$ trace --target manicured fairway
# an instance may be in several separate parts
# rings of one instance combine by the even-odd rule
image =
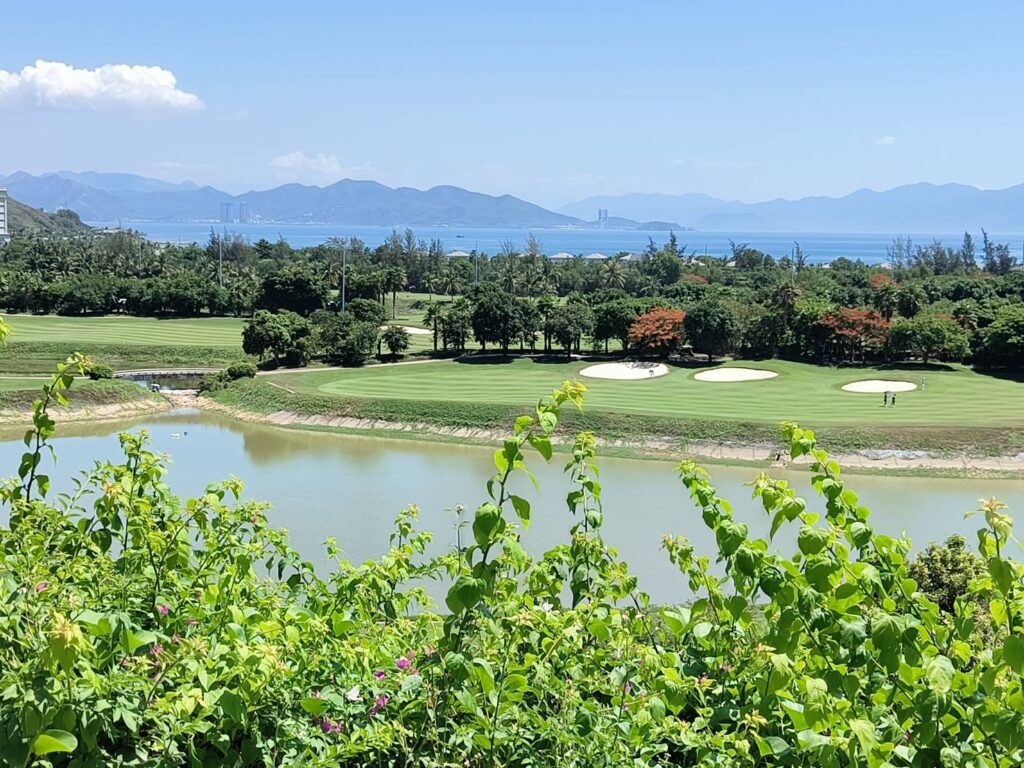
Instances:
[[[74,317],[23,315],[5,315],[5,319],[13,329],[12,342],[69,342],[86,347],[91,344],[174,346],[230,347],[240,349],[243,320],[238,318],[214,318],[162,319],[118,316],[88,317]]]
[[[727,383],[700,382],[692,377],[701,367],[674,367],[667,376],[637,381],[585,380],[587,408],[673,417],[775,422],[785,419],[820,425],[878,424],[920,426],[1024,427],[1024,383],[976,373],[964,367],[934,368],[831,368],[784,361],[757,361],[748,366],[776,371],[781,375],[770,380]],[[517,358],[505,363],[494,357],[490,362],[438,362],[276,375],[267,379],[297,392],[327,395],[430,401],[474,401],[528,406],[566,378],[574,378],[589,362],[551,363]],[[884,378],[920,383],[924,375],[927,388],[898,394],[896,408],[882,408],[882,395],[848,393],[839,388],[844,384],[861,379]]]
[[[44,384],[48,383],[49,379],[45,377],[0,377],[0,392],[40,389]]]

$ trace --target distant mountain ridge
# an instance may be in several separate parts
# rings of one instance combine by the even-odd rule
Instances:
[[[596,196],[563,206],[558,210],[568,215],[577,215],[588,210],[607,209],[610,216],[622,215],[636,220],[654,218],[680,222],[699,230],[742,232],[746,231],[944,233],[985,228],[990,231],[1024,232],[1024,184],[998,190],[985,190],[962,184],[934,184],[922,182],[882,191],[862,189],[841,197],[813,196],[794,200],[778,199],[755,203],[723,200],[700,194],[669,195],[636,193],[618,196]]]
[[[0,180],[15,197],[38,209],[55,210],[68,207],[87,221],[218,221],[222,204],[231,203],[233,218],[239,215],[239,204],[244,201],[249,219],[280,222],[308,222],[374,226],[446,226],[536,228],[571,226],[576,227],[597,226],[576,217],[550,211],[510,195],[491,196],[452,186],[438,186],[427,190],[388,187],[377,182],[345,179],[325,187],[287,184],[268,190],[233,195],[209,186],[199,187],[189,182],[177,185],[133,175],[86,172],[58,172],[38,176],[20,171]],[[627,228],[638,228],[638,222],[623,220],[616,223]],[[652,227],[668,229],[679,225],[651,223]]]

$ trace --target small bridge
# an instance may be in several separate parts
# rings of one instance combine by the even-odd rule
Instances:
[[[146,369],[117,371],[113,374],[114,378],[133,380],[145,380],[158,377],[163,378],[192,378],[217,373],[221,369],[215,368],[180,368],[178,369]]]

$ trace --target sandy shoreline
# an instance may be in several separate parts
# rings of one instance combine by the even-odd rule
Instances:
[[[72,400],[72,407],[66,408],[54,404],[47,411],[56,423],[91,421],[106,421],[127,419],[170,410],[177,406],[171,401],[165,398],[147,398],[110,404],[76,406]],[[31,426],[31,407],[14,409],[0,409],[0,427]]]

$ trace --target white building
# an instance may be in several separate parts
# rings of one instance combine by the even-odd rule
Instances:
[[[10,235],[8,227],[9,226],[8,215],[8,208],[7,204],[8,198],[6,188],[0,187],[0,242],[5,242],[9,239]]]

